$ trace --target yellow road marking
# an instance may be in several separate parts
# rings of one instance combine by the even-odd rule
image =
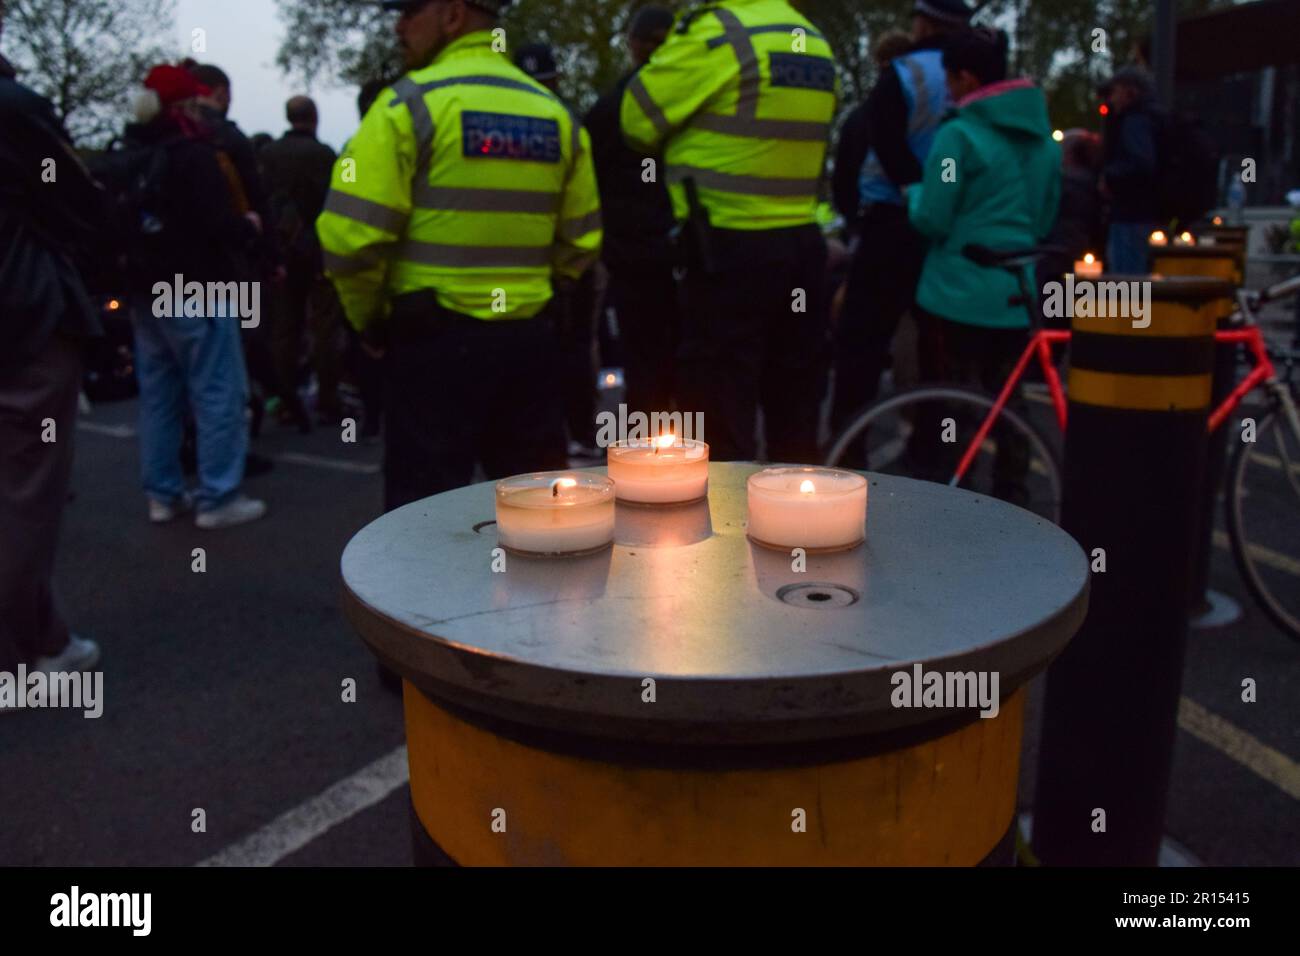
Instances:
[[[1296,576],[1300,576],[1300,560],[1259,545],[1248,544],[1247,549],[1251,557],[1260,563],[1277,570]],[[1225,550],[1231,550],[1231,544],[1228,535],[1223,531],[1215,530],[1213,534],[1213,544]]]
[[[1294,799],[1300,800],[1300,765],[1279,751],[1269,746],[1185,696],[1180,699],[1177,724],[1189,733],[1218,750],[1282,790]]]

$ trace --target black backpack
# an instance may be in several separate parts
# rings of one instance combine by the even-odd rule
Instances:
[[[129,139],[116,141],[109,149],[88,163],[91,173],[104,187],[109,199],[109,230],[108,251],[114,276],[100,279],[98,284],[117,284],[117,290],[136,289],[147,283],[147,277],[156,273],[158,260],[167,258],[170,210],[164,194],[164,186],[170,163],[170,150],[183,139],[178,137],[153,143],[143,143]]]
[[[1177,220],[1181,229],[1202,217],[1217,205],[1219,156],[1217,144],[1208,134],[1199,120],[1191,116],[1177,112],[1157,114],[1155,126],[1158,132],[1157,153],[1158,170],[1156,178],[1157,204],[1160,219],[1164,221]]]

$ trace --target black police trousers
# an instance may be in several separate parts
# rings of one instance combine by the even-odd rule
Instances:
[[[877,397],[881,376],[889,357],[890,344],[903,313],[912,307],[926,249],[924,240],[911,225],[904,207],[877,203],[864,212],[859,231],[860,240],[851,263],[839,323],[835,335],[835,379],[831,418],[832,432],[838,432],[855,412]]]
[[[817,463],[819,412],[826,384],[827,336],[824,287],[826,251],[824,239],[815,225],[786,229],[753,231],[710,229],[710,270],[688,262],[685,284],[685,312],[679,360],[679,405],[684,413],[703,412],[704,439],[710,446],[710,458],[717,461],[758,459],[757,414],[762,409],[768,460],[795,463]]]
[[[609,300],[614,308],[618,323],[626,387],[626,403],[630,412],[641,411],[649,415],[657,411],[671,411],[676,393],[676,354],[681,334],[681,302],[671,265],[665,262],[642,265],[623,265],[611,269]]]
[[[534,471],[565,469],[567,465],[558,343],[546,310],[538,318],[481,320],[448,311],[437,304],[431,293],[415,293],[395,299],[384,360],[386,383],[386,433],[384,463],[385,510],[470,483],[479,464],[488,480]]]

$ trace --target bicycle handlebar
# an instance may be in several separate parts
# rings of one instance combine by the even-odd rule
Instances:
[[[1300,273],[1287,279],[1254,293],[1255,305],[1258,305],[1287,298],[1300,292]]]
[[[1032,264],[1049,255],[1067,254],[1068,250],[1058,246],[1043,245],[1011,250],[995,250],[979,244],[969,243],[962,248],[962,254],[973,262],[986,267],[998,266],[1008,269],[1016,269]]]

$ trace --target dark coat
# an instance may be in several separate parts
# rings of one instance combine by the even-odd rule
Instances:
[[[1155,222],[1158,218],[1156,179],[1157,173],[1157,145],[1160,117],[1148,104],[1143,103],[1108,118],[1103,131],[1103,176],[1111,194],[1110,219],[1116,222]]]
[[[602,222],[604,231],[602,257],[611,270],[634,268],[639,264],[662,267],[671,260],[669,235],[674,226],[671,202],[662,178],[652,183],[643,182],[644,155],[626,145],[620,126],[620,104],[633,73],[629,73],[596,101],[587,114],[584,124],[591,138],[593,159],[600,195]]]
[[[147,124],[128,126],[125,138],[128,142],[167,150],[168,158],[160,189],[165,227],[165,243],[148,266],[148,275],[140,292],[150,292],[154,282],[172,282],[175,274],[181,274],[185,281],[214,282],[242,281],[250,278],[245,251],[256,235],[255,227],[239,213],[228,180],[219,162],[217,146],[203,135],[187,135],[167,113]]]
[[[89,245],[104,227],[105,201],[101,191],[78,158],[50,102],[16,81],[12,67],[0,56],[0,206],[0,367],[11,367],[42,350],[55,332],[79,338],[103,334],[99,319],[74,263],[74,256]],[[46,181],[45,169],[52,169],[54,182]]]
[[[278,236],[279,243],[291,260],[316,260],[319,255],[319,245],[314,226],[324,207],[330,186],[335,154],[330,147],[322,143],[310,132],[290,129],[278,140],[266,145],[260,155],[264,184],[268,194],[271,215],[266,227]]]

